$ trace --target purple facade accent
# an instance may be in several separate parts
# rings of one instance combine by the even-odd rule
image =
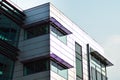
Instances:
[[[68,34],[72,34],[72,32],[67,29],[54,18],[52,17],[51,16],[50,21],[53,23],[59,28]]]
[[[68,68],[72,68],[74,67],[67,62],[62,59],[53,53],[49,55],[51,56],[50,57],[55,60],[59,63],[67,67]]]

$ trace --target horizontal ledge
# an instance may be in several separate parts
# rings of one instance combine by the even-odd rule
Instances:
[[[92,51],[90,54],[101,61],[103,63],[107,66],[113,66],[113,64],[103,56],[99,53],[96,51]]]

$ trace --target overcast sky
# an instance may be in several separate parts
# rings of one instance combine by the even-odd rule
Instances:
[[[32,7],[48,2],[48,1],[51,2],[68,17],[74,22],[77,24],[86,32],[92,37],[101,45],[102,45],[105,51],[106,58],[107,57],[114,65],[113,67],[109,67],[108,70],[108,74],[109,80],[120,80],[120,45],[120,0],[10,0],[16,3],[18,5],[23,9],[27,9],[31,7]]]

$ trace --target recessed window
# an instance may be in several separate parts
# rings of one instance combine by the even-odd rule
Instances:
[[[20,26],[19,26],[14,22],[8,18],[4,15],[2,14],[0,17],[1,18],[0,21],[0,39],[4,40],[5,41],[14,46],[17,46],[19,37],[20,30]]]
[[[51,70],[61,76],[66,79],[68,78],[68,69],[67,69],[59,64],[55,63],[57,62],[51,61]]]
[[[41,59],[43,60],[39,60],[27,63],[24,64],[24,75],[27,75],[36,73],[45,71],[50,70],[49,64],[49,60],[47,59]]]
[[[106,66],[98,59],[91,55],[91,76],[92,80],[107,80],[106,70]]]
[[[35,37],[47,34],[49,33],[49,24],[47,23],[43,23],[45,24],[42,24],[32,27],[26,29],[25,32],[24,37],[25,39],[29,39]]]
[[[66,44],[67,42],[67,37],[65,32],[56,27],[54,27],[56,26],[51,24],[50,27],[51,34],[53,35],[61,41]]]

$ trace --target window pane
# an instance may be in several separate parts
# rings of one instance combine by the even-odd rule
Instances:
[[[96,77],[96,71],[92,66],[91,68],[92,80],[96,80],[97,75]]]
[[[82,60],[82,56],[76,53],[76,58],[79,58],[77,59]]]
[[[51,24],[50,26],[51,30],[51,34],[57,37],[57,29],[52,26]]]
[[[1,54],[0,55],[0,80],[11,80],[13,75],[14,61],[13,61],[7,57]]]
[[[57,73],[57,64],[55,62],[51,61],[51,70]]]
[[[78,59],[76,59],[76,71],[77,77],[78,75],[81,79],[83,74],[82,71],[82,61]]]
[[[83,70],[82,65],[83,67],[82,60],[82,48],[79,44],[75,42],[75,46],[76,60],[76,79],[78,80],[82,80],[83,76]]]
[[[83,80],[81,78],[77,77],[76,80]]]
[[[55,62],[51,61],[51,70],[62,77],[66,79],[68,78],[68,69],[66,69],[62,66],[58,64]]]
[[[97,80],[102,80],[101,77],[101,73],[97,71]]]
[[[67,75],[67,69],[62,68],[64,67],[58,66],[58,74],[65,78],[66,80],[67,78],[68,73]]]
[[[107,77],[103,75],[102,74],[102,79],[105,80],[107,80]]]
[[[45,24],[38,25],[27,29],[26,29],[24,34],[24,38],[27,39],[39,36],[46,34],[50,33],[49,32],[49,24],[47,23]]]
[[[0,17],[1,18],[0,21],[0,39],[4,40],[10,44],[14,46],[17,46],[19,34],[20,32],[20,26],[18,25],[14,22],[8,18],[4,15],[1,14]]]
[[[79,54],[80,55],[82,55],[82,47],[77,43],[75,43],[75,52]]]
[[[51,24],[50,28],[51,34],[55,36],[57,38],[64,43],[67,43],[67,36],[64,34],[65,33],[59,30],[53,26]]]
[[[43,60],[38,60],[33,62],[25,63],[24,66],[24,75],[32,74],[35,73],[49,70],[49,61],[45,59]]]

